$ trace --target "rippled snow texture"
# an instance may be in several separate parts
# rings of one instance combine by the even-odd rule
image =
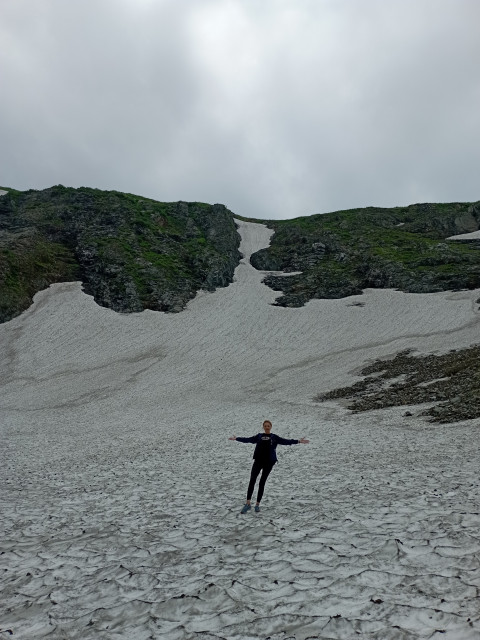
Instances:
[[[0,638],[68,640],[109,639],[294,639],[319,638],[397,640],[419,638],[480,639],[480,560],[479,421],[433,426],[417,417],[404,418],[405,407],[355,415],[333,402],[317,404],[312,399],[319,392],[356,381],[355,374],[366,361],[413,347],[424,353],[463,347],[479,341],[478,291],[421,295],[371,290],[349,299],[312,301],[299,310],[273,307],[276,294],[261,283],[262,275],[249,265],[250,253],[268,245],[271,232],[261,225],[239,222],[244,256],[231,287],[200,295],[178,316],[152,312],[124,316],[97,306],[77,283],[55,285],[37,295],[31,309],[0,328],[0,410],[2,506],[0,572]],[[241,515],[254,447],[227,440],[229,435],[254,435],[268,416],[274,432],[288,438],[310,437],[311,444],[279,448],[279,461],[268,481],[261,512]]]

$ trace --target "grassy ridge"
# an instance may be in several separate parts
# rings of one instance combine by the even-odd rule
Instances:
[[[46,190],[21,192],[12,190],[0,197],[0,321],[8,320],[28,307],[34,294],[52,283],[78,279],[82,280],[85,291],[93,295],[98,303],[123,312],[140,311],[146,308],[179,312],[200,287],[211,290],[229,283],[240,256],[238,252],[239,239],[231,212],[221,205],[198,203],[163,203],[131,194],[86,188],[72,189],[59,185]]]
[[[0,248],[0,318],[9,319],[12,315],[12,310],[23,310],[29,306],[35,293],[49,286],[53,282],[70,281],[79,279],[79,270],[72,253],[69,249],[61,244],[47,241],[40,236],[33,235],[24,239],[9,248],[4,247]]]
[[[269,276],[264,281],[274,289],[283,291],[284,295],[277,299],[277,304],[285,306],[300,306],[312,298],[335,298],[358,294],[365,288],[396,288],[412,292],[429,292],[452,289],[475,288],[480,286],[480,255],[477,243],[464,244],[446,239],[450,236],[478,229],[480,220],[480,203],[452,203],[415,205],[385,209],[378,208],[356,209],[281,221],[265,221],[275,232],[270,247],[253,255],[252,262],[257,268],[269,270],[302,271],[301,275],[284,278]]]

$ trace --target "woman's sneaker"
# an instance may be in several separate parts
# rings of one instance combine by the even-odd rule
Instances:
[[[254,510],[256,513],[260,512],[260,506],[258,505],[257,504],[254,508]]]
[[[247,504],[245,504],[242,509],[241,512],[243,514],[247,513],[251,508],[251,505]]]

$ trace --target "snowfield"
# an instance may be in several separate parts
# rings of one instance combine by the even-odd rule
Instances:
[[[355,382],[360,368],[367,362],[411,347],[421,353],[442,352],[480,342],[479,290],[422,295],[375,289],[347,299],[312,301],[299,310],[272,306],[277,294],[261,283],[264,274],[249,265],[249,254],[269,245],[271,231],[262,225],[238,221],[243,257],[231,286],[212,293],[201,292],[180,315],[150,312],[122,315],[96,305],[77,283],[57,284],[38,294],[29,310],[0,327],[1,528],[0,533],[0,638],[37,640],[176,639],[407,639],[478,640],[480,636],[480,530],[479,419],[452,425],[430,424],[418,416],[418,406],[354,414],[335,402],[315,403],[316,394]],[[252,436],[267,417],[273,422],[273,432],[287,438],[308,437],[312,444],[278,448],[279,461],[269,477],[261,512],[241,515],[254,446],[227,440],[230,435]]]

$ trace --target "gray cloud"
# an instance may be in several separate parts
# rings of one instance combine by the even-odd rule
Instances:
[[[476,0],[363,0],[202,0],[71,0],[17,0],[0,6],[0,142],[0,184],[22,189],[41,188],[59,183],[72,186],[84,185],[130,191],[161,200],[194,200],[224,203],[237,213],[248,216],[281,218],[367,205],[393,206],[422,201],[479,200],[480,73],[478,69],[480,5]]]

